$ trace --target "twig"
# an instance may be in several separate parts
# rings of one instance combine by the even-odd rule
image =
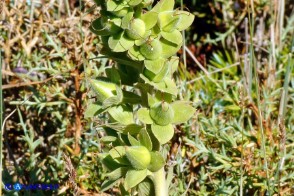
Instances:
[[[2,86],[2,90],[13,88],[17,88],[23,86],[35,85],[45,83],[53,79],[55,77],[50,77],[43,81],[29,82],[23,82],[15,84],[10,84],[4,85]]]

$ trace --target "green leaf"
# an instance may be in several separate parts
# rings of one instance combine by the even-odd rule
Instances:
[[[158,74],[163,67],[165,63],[166,59],[160,58],[159,58],[155,60],[145,60],[144,63],[145,67],[149,70],[155,74]]]
[[[123,102],[125,103],[136,104],[141,103],[141,97],[138,95],[134,93],[128,91],[124,91],[123,89]]]
[[[142,61],[146,58],[140,53],[139,48],[138,46],[135,46],[131,48],[128,50],[128,56],[133,60],[138,61]]]
[[[113,148],[109,151],[110,156],[117,162],[120,164],[124,165],[128,165],[130,164],[126,156],[124,155],[126,155],[126,151],[125,146],[117,146]]]
[[[114,67],[110,68],[105,69],[105,70],[107,77],[108,78],[112,81],[110,82],[116,83],[114,84],[120,85],[120,79],[121,81],[119,71],[113,66]]]
[[[147,174],[147,169],[143,169],[145,170],[130,170],[127,172],[124,184],[125,189],[128,190],[134,187],[144,180],[146,178]]]
[[[166,62],[163,66],[159,73],[155,75],[155,76],[152,80],[152,81],[157,83],[162,81],[168,74],[170,70],[169,64]]]
[[[102,164],[109,170],[114,170],[122,166],[120,165],[122,164],[120,164],[116,161],[109,155],[105,156],[102,160]]]
[[[128,139],[131,145],[134,146],[139,146],[140,144],[140,142],[132,136],[133,135],[128,134]]]
[[[116,96],[112,97],[111,97],[104,100],[102,105],[103,107],[101,108],[105,109],[112,106],[117,105],[122,101]]]
[[[162,47],[162,57],[164,58],[168,58],[172,56],[177,53],[178,50],[180,49],[181,45],[177,45],[170,42],[165,39],[161,38],[163,39],[160,39],[160,40]]]
[[[145,169],[147,168],[150,163],[151,159],[151,156],[149,150],[144,146],[141,145],[137,146],[126,146],[126,156],[130,163],[131,163],[132,167],[138,170]]]
[[[162,168],[165,164],[165,161],[163,157],[159,152],[156,151],[154,152],[149,153],[151,154],[151,161],[149,167],[148,165],[148,170],[152,171],[150,172],[155,172]]]
[[[153,120],[151,118],[149,114],[149,110],[146,108],[140,108],[137,113],[138,119],[142,122],[146,124],[152,124],[153,122]]]
[[[133,18],[134,13],[133,12],[129,12],[129,13],[125,15],[122,19],[122,23],[121,28],[126,29],[128,28],[130,23]]]
[[[123,131],[124,134],[129,134],[134,135],[138,134],[143,127],[142,125],[132,124],[130,124],[126,126]]]
[[[115,184],[119,181],[117,180],[106,180],[102,183],[101,187],[101,191],[103,192],[106,191],[111,188],[115,185],[117,185]]]
[[[159,13],[158,18],[158,25],[160,29],[167,32],[174,31],[179,25],[181,21],[181,16],[175,14],[175,11],[166,11],[168,12],[163,12]]]
[[[100,141],[104,143],[108,143],[115,142],[117,139],[117,137],[113,136],[105,136],[103,137],[102,137]]]
[[[148,40],[148,36],[149,38],[151,34],[151,30],[146,30],[145,34],[143,35],[141,39],[135,40],[135,44],[136,46],[140,46],[144,44],[145,43],[146,43],[147,38]]]
[[[192,25],[195,16],[191,13],[187,12],[188,11],[177,10],[175,14],[181,16],[181,20],[179,24],[177,25],[177,29],[180,31],[187,29],[188,27]]]
[[[168,64],[169,62],[169,67],[171,67],[171,74],[173,74],[178,68],[179,61],[179,57],[175,56],[172,56],[169,61]]]
[[[128,38],[124,35],[124,32],[121,32],[121,33],[111,36],[108,41],[108,44],[110,48],[113,52],[123,52],[129,50],[134,44],[134,40],[132,40]]]
[[[120,31],[121,29],[120,27],[116,25],[113,21],[109,20],[110,21],[103,21],[106,20],[101,17],[96,19],[91,23],[90,30],[97,35],[103,36],[107,36],[112,35]]]
[[[145,22],[145,26],[146,30],[148,30],[152,28],[156,25],[158,18],[158,13],[156,12],[150,11],[146,13],[141,16],[141,19]]]
[[[178,45],[182,45],[182,36],[181,32],[177,30],[174,30],[170,32],[161,32],[162,37],[168,41],[174,44]]]
[[[140,76],[144,81],[146,83],[152,86],[156,89],[160,91],[168,93],[176,96],[177,94],[177,88],[175,84],[172,80],[168,78],[163,78],[165,79],[161,82],[157,83],[155,83],[151,81],[143,75],[141,73]]]
[[[154,9],[150,10],[158,13],[166,11],[170,11],[173,10],[175,3],[175,1],[173,0],[161,0],[152,8]]]
[[[159,142],[160,144],[164,144],[171,140],[174,134],[174,130],[172,125],[171,124],[165,125],[167,126],[162,126],[154,124],[153,125],[152,123],[151,128],[153,134]]]
[[[88,105],[84,113],[84,118],[90,118],[95,116],[101,112],[103,111],[101,104],[96,102],[97,103],[92,103]]]
[[[131,6],[135,6],[141,3],[143,1],[141,0],[132,0],[128,1],[128,4]]]
[[[124,105],[118,105],[120,106],[113,107],[108,110],[108,111],[112,118],[116,120],[118,122],[124,125],[126,125],[134,123],[133,116],[133,112],[131,108]]]
[[[126,152],[126,150],[124,146],[117,146],[113,148],[109,151],[110,156],[114,159],[119,158],[123,158],[121,157],[125,156]]]
[[[123,176],[125,176],[128,170],[128,168],[126,167],[122,167],[118,168],[115,170],[111,172],[106,174],[106,177],[110,178],[108,179],[111,180],[116,180],[122,177]]]
[[[118,11],[124,8],[125,7],[126,7],[124,4],[118,1],[111,0],[107,0],[106,4],[107,10],[108,11]]]
[[[150,152],[152,149],[152,142],[150,137],[147,131],[145,130],[147,129],[142,129],[139,134],[138,137],[139,140],[141,145],[145,146]]]
[[[155,195],[155,192],[153,182],[148,178],[145,179],[145,180],[141,182],[138,186],[138,195],[141,196],[150,196]]]
[[[172,123],[176,124],[183,123],[187,122],[193,115],[195,112],[196,111],[195,108],[194,108],[188,104],[180,101],[176,101],[171,104],[172,109],[173,107],[174,113],[174,120],[173,118]]]
[[[228,105],[224,107],[225,110],[228,111],[226,110],[231,111],[239,111],[242,109],[237,105]]]

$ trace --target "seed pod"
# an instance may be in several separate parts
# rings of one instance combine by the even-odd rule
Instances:
[[[146,30],[145,28],[145,24],[143,20],[139,19],[132,19],[130,23],[128,29],[127,28],[126,32],[129,38],[134,39],[134,40],[141,39],[144,35]]]
[[[150,115],[152,119],[153,119],[156,124],[163,126],[167,125],[171,123],[173,118],[174,118],[174,112],[172,108],[167,102],[162,102],[164,103],[157,103],[152,106],[150,110]]]
[[[150,163],[151,159],[151,157],[150,153],[146,147],[142,146],[132,146],[126,148],[126,154],[127,158],[131,164],[134,168],[139,170],[146,169]]]
[[[162,47],[160,41],[156,39],[155,39],[150,42],[148,41],[144,44],[140,46],[140,53],[147,59],[154,60],[160,57],[162,52]]]
[[[98,80],[90,79],[89,81],[91,86],[96,94],[97,94],[98,100],[102,102],[108,98],[115,96],[116,89],[116,85],[113,83],[112,83],[109,81]]]

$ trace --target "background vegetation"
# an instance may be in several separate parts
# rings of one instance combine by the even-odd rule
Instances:
[[[180,90],[180,98],[193,101],[198,110],[190,122],[177,127],[175,136],[169,145],[167,171],[174,176],[169,195],[294,195],[294,79],[293,75],[294,27],[293,3],[289,0],[272,1],[268,0],[209,0],[205,1],[191,0],[177,1],[179,9],[189,9],[196,17],[192,27],[185,32],[186,44],[178,54],[182,60],[175,79]],[[108,59],[98,58],[99,39],[89,31],[90,22],[99,16],[99,10],[91,0],[56,0],[46,1],[30,0],[24,1],[12,0],[3,2],[0,11],[0,56],[2,85],[3,114],[1,120],[4,124],[1,130],[3,139],[2,176],[4,184],[19,182],[23,184],[48,183],[60,185],[58,191],[6,191],[3,187],[3,195],[70,195],[74,194],[93,195],[101,195],[101,185],[105,177],[105,171],[101,164],[99,154],[103,152],[103,143],[99,140],[104,134],[102,127],[105,120],[103,116],[89,120],[87,106],[95,100],[95,95],[91,91],[87,82],[87,77],[94,78],[104,74],[105,66],[110,66],[113,62]],[[104,194],[119,195],[118,189],[114,188]]]

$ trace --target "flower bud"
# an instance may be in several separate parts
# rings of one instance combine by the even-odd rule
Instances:
[[[155,39],[150,42],[151,41],[148,41],[144,44],[140,46],[140,51],[143,56],[147,59],[154,60],[160,57],[162,52],[162,46],[159,40]]]
[[[132,21],[131,19],[128,29],[127,28],[126,32],[129,38],[134,39],[134,40],[141,39],[144,35],[146,30],[145,28],[145,24],[143,20],[139,19],[133,19]]]
[[[150,116],[154,121],[157,124],[163,126],[167,125],[171,123],[174,117],[174,112],[171,106],[166,102],[162,102],[164,103],[157,103],[153,106],[151,107],[150,112]]]

